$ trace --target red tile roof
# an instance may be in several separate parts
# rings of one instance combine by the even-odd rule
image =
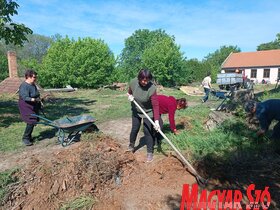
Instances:
[[[5,93],[10,93],[15,94],[18,90],[20,85],[25,79],[26,78],[21,78],[17,77],[11,78],[9,77],[7,78],[1,82],[0,83],[0,94]]]
[[[251,67],[263,67],[280,66],[280,50],[267,50],[265,51],[247,52],[233,53],[229,55],[222,65],[222,68],[230,68]]]

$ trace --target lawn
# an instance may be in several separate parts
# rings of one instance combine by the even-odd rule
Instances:
[[[202,97],[188,96],[178,89],[164,88],[159,94],[172,95],[178,98],[185,97],[190,104],[189,108],[176,112],[176,116],[177,128],[181,131],[179,135],[173,135],[170,131],[167,116],[164,116],[164,132],[174,145],[182,151],[187,160],[191,162],[202,176],[210,178],[213,180],[219,180],[222,184],[224,179],[223,172],[227,173],[227,178],[237,180],[241,186],[251,183],[261,183],[258,179],[265,181],[266,185],[271,186],[272,196],[276,199],[279,189],[275,184],[278,182],[273,179],[274,169],[268,171],[268,175],[264,175],[261,169],[266,168],[269,164],[270,159],[265,159],[265,154],[271,154],[271,150],[275,148],[272,142],[267,138],[259,138],[255,137],[255,131],[248,128],[242,112],[239,116],[231,116],[219,126],[210,131],[205,128],[205,124],[212,109],[217,107],[221,101],[211,96],[209,102],[202,104],[200,101]],[[119,119],[129,118],[131,114],[130,107],[125,91],[112,90],[108,89],[99,89],[97,90],[78,90],[74,92],[62,93],[52,93],[50,99],[45,103],[44,112],[49,120],[54,120],[68,116],[74,116],[84,114],[89,114],[97,119],[97,124]],[[25,151],[26,147],[22,145],[21,138],[26,125],[21,121],[17,105],[17,95],[0,95],[0,153],[20,152]],[[36,144],[40,144],[40,140],[51,138],[50,144],[54,143],[56,138],[55,131],[51,126],[38,125],[34,130],[33,135],[37,141]],[[8,191],[7,185],[17,181],[13,175],[18,169],[14,168],[4,172],[0,173],[0,204]],[[85,206],[89,207],[93,205],[95,201],[92,197],[81,196],[64,204],[61,209],[79,209]],[[258,100],[265,100],[271,98],[280,98],[280,91],[271,91],[272,85],[259,85],[254,88],[257,93]],[[94,134],[86,133],[81,137],[81,141],[92,140]],[[172,149],[165,141],[163,145],[164,153]],[[261,171],[258,175],[246,170],[247,168],[256,169]],[[254,163],[264,163],[265,167],[254,165]],[[241,171],[246,174],[238,175],[237,171]],[[252,173],[256,180],[248,176]]]
[[[190,154],[193,159],[200,159],[205,156],[212,154],[225,157],[228,152],[241,147],[251,148],[255,149],[256,146],[252,130],[248,129],[243,119],[235,117],[228,120],[220,126],[212,131],[209,131],[204,128],[204,124],[210,112],[210,107],[215,108],[220,102],[212,98],[208,105],[200,104],[200,97],[188,96],[178,89],[164,88],[159,94],[172,95],[178,98],[182,97],[186,97],[188,102],[195,104],[184,110],[176,112],[176,122],[183,121],[187,123],[187,129],[182,129],[180,135],[175,136],[169,132],[168,125],[168,120],[165,120],[164,131],[172,140],[176,146]],[[102,123],[107,121],[130,117],[131,113],[130,108],[130,104],[127,99],[126,92],[122,91],[106,89],[100,89],[96,90],[78,90],[74,92],[62,93],[52,93],[51,100],[45,103],[44,112],[48,119],[55,120],[67,116],[72,116],[84,114],[89,114],[95,117],[98,123]],[[1,140],[0,151],[5,152],[24,149],[21,138],[25,125],[20,119],[17,104],[17,95],[9,96],[3,94],[0,98],[0,136]],[[39,125],[34,129],[33,136],[38,140],[45,138],[55,137],[52,127]],[[263,94],[259,98],[263,100],[269,98],[279,98],[279,92],[270,93],[268,86],[257,86],[257,90],[264,90]],[[165,145],[164,149],[168,149],[168,145]]]

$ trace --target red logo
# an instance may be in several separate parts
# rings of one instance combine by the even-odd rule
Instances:
[[[255,184],[250,184],[246,192],[247,197],[249,202],[246,206],[244,203],[242,208],[241,202],[243,198],[242,192],[239,190],[214,190],[210,192],[202,190],[199,196],[198,189],[198,185],[193,183],[191,190],[188,184],[184,184],[183,187],[181,203],[180,210],[266,210],[270,207],[271,197],[269,191],[269,187],[267,187],[263,190],[255,190]]]

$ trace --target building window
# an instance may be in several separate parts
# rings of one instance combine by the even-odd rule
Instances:
[[[270,69],[264,69],[263,79],[264,78],[270,78]]]
[[[277,78],[279,81],[280,77],[280,68],[278,68],[278,74]]]
[[[257,69],[251,69],[251,77],[249,78],[257,78]]]

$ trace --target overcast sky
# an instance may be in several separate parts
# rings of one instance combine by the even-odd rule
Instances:
[[[138,29],[147,29],[151,30],[162,29],[168,34],[174,36],[176,42],[181,48],[181,50],[188,59],[193,58],[202,59],[210,53],[212,53],[224,45],[237,45],[244,52],[251,51],[255,51],[259,44],[272,41],[276,38],[276,34],[280,32],[280,0],[212,0],[207,1],[183,0],[178,1],[174,0],[116,0],[118,1],[109,0],[18,0],[19,7],[17,16],[13,17],[14,21],[24,24],[33,30],[34,33],[47,36],[51,36],[58,33],[64,37],[67,35],[71,38],[86,37],[104,40],[108,45],[115,55],[119,55],[124,46],[124,40],[130,36]]]

